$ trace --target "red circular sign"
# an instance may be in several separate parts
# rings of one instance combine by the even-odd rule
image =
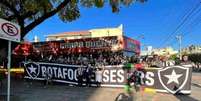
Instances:
[[[14,36],[18,35],[19,31],[16,26],[10,23],[3,23],[1,27],[1,28],[3,31],[4,32],[8,35],[10,36]]]

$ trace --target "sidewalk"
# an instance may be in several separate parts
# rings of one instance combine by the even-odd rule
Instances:
[[[201,87],[201,72],[197,72],[193,73],[194,75],[192,77],[192,83],[193,85],[197,85]]]

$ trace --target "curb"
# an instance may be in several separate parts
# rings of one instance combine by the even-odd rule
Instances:
[[[192,86],[195,86],[201,88],[201,84],[195,83],[191,83]]]

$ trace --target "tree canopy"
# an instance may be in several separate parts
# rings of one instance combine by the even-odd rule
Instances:
[[[196,53],[192,54],[189,54],[188,56],[190,61],[194,62],[195,63],[201,63],[201,53]]]
[[[95,7],[100,8],[104,7],[104,5],[108,4],[111,6],[112,12],[119,12],[121,6],[128,6],[135,2],[140,2],[142,3],[148,0],[0,0],[0,18],[15,22],[19,24],[21,28],[21,34],[22,38],[30,31],[35,27],[50,17],[51,17],[57,14],[62,21],[66,22],[70,22],[79,18],[80,16],[80,12],[79,8],[80,6],[87,7]]]

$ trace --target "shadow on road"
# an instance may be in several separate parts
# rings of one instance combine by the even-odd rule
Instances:
[[[134,98],[133,94],[129,94],[121,93],[115,98],[115,101],[133,101],[134,99]]]
[[[181,101],[200,101],[188,95],[181,94],[178,94],[174,96]]]
[[[11,95],[10,98],[11,101],[20,101],[20,98],[17,96]],[[7,95],[0,95],[0,101],[6,101],[7,99]]]
[[[95,95],[100,95],[98,94],[103,92],[98,92],[100,88],[98,87],[82,87],[70,86],[66,84],[58,83],[58,84],[56,83],[52,85],[47,85],[45,88],[43,81],[35,81],[33,80],[29,81],[21,79],[17,80],[18,79],[12,79],[11,82],[11,97],[10,95],[11,101],[94,101],[95,97]],[[6,101],[7,95],[7,82],[6,78],[4,81],[4,85],[3,89],[0,90],[0,101]]]
[[[44,86],[44,82],[42,81],[33,80],[15,79],[11,78],[11,101],[101,101],[105,100],[106,101],[114,101],[116,96],[120,93],[121,93],[123,89],[121,88],[116,88],[98,87],[79,87],[70,85],[63,83],[54,83],[51,85]],[[7,89],[6,84],[7,86],[7,81],[8,80],[4,79],[4,85],[3,89],[0,89],[0,101],[6,101]]]
[[[201,88],[201,86],[199,84],[193,83],[192,82],[192,86],[194,86],[200,88]]]

